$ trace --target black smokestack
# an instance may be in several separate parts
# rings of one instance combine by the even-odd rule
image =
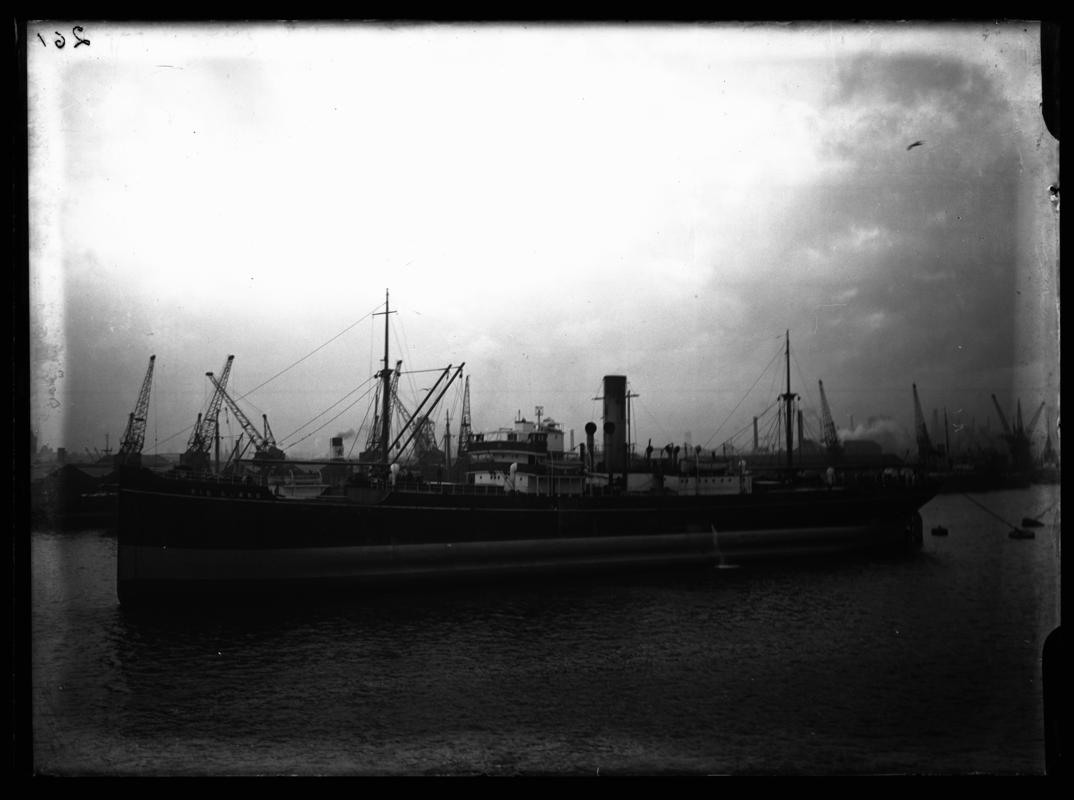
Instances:
[[[605,471],[612,473],[622,473],[626,471],[627,463],[626,424],[626,376],[605,376],[603,396],[604,420],[604,457]]]

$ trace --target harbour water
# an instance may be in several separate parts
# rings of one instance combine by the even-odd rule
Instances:
[[[34,532],[29,541],[27,722],[29,729],[15,732],[32,756],[34,774],[59,776],[390,775],[660,775],[1045,774],[1041,665],[1043,641],[1059,623],[1060,486],[1035,486],[1027,490],[937,497],[923,509],[925,545],[915,557],[846,559],[464,587],[432,592],[396,591],[299,604],[282,597],[271,602],[137,614],[119,607],[114,591],[115,537],[105,531]],[[1009,539],[1010,525],[1046,510],[1032,540]],[[929,535],[940,524],[948,536]]]

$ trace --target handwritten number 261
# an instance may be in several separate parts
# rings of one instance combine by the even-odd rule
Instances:
[[[73,26],[72,31],[75,41],[74,47],[76,48],[81,45],[90,45],[90,40],[79,35],[85,30],[82,26]],[[57,38],[54,43],[57,49],[62,49],[66,43],[65,37],[60,32],[54,32]],[[36,34],[43,46],[47,46],[47,43],[40,33]]]

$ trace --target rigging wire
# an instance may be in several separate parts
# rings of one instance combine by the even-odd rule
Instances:
[[[1031,518],[1036,519],[1043,516],[1053,509],[1060,501],[1056,500],[1040,512],[1036,514],[1031,515]]]
[[[406,341],[405,331],[402,330],[402,324],[400,320],[396,320],[396,324],[389,327],[399,352],[403,355],[402,359],[396,357],[396,362],[402,361],[407,364],[410,354],[409,346]],[[413,377],[408,377],[408,381],[411,395],[416,394]],[[400,377],[404,374],[410,373],[404,373],[400,366]]]
[[[365,447],[369,447],[370,434],[373,428],[379,403],[379,381],[378,383],[378,392],[374,392],[374,396],[371,398],[370,403],[347,452],[347,458],[351,457],[360,440]]]
[[[371,311],[362,317],[349,325],[344,329],[316,348],[250,390],[236,399],[243,399],[255,392],[309,358],[365,320],[368,317],[372,317],[374,311]]]
[[[784,409],[780,406],[777,414],[769,420],[768,428],[765,439],[769,452],[782,453],[785,440],[783,435],[785,426]]]
[[[163,445],[178,437],[185,436],[190,431],[196,427],[196,422],[195,422],[165,438],[165,439],[159,441],[159,445]]]
[[[805,398],[808,414],[803,413],[803,422],[809,422],[802,434],[816,442],[821,442],[822,438],[823,424],[820,407],[820,400],[814,398],[810,390],[804,389],[800,394]],[[807,381],[796,357],[792,354],[796,370],[803,387],[812,386]]]
[[[306,355],[294,362],[265,381],[239,397],[235,399],[240,401],[285,373],[348,332],[367,318],[371,319],[375,310],[380,307],[379,304],[367,313]],[[193,423],[167,437],[159,442],[160,446],[180,436],[184,436],[195,427],[197,423]],[[206,406],[205,394],[207,390],[203,384],[203,408]]]
[[[752,421],[720,443],[722,445],[729,444],[734,448],[736,438],[749,431],[752,429],[753,425]],[[760,413],[757,417],[758,420],[762,419],[778,402],[778,400],[772,403]]]
[[[374,379],[370,377],[332,404],[309,420],[305,423],[289,433],[280,440],[281,446],[293,437],[304,428],[314,423],[317,419],[326,414],[349,397],[357,392]],[[371,387],[357,399],[359,400],[371,391]]]
[[[765,428],[758,428],[757,445],[757,452],[771,452],[778,449],[780,439],[779,432],[781,430],[782,410],[777,408],[777,413],[769,417],[768,413],[780,404],[778,400],[772,403],[757,417],[758,421],[765,417]]]
[[[369,359],[367,372],[373,375],[375,371],[373,366],[374,362],[373,349],[373,344],[376,338],[376,322],[375,318],[371,313],[370,318],[370,326],[371,324],[369,340]]]
[[[366,389],[368,390],[345,407],[337,414],[329,419],[322,425],[310,432],[305,436],[292,442],[290,446],[294,446],[304,441],[325,428],[331,423],[348,411],[365,397],[371,389]]]
[[[739,408],[763,377],[767,374],[773,363],[780,354],[778,350],[773,356],[754,382],[728,415],[724,419],[705,443],[704,448],[708,448],[713,440],[723,427]]]
[[[796,372],[800,380],[802,386],[805,387],[810,385],[806,380],[802,371],[800,364],[797,359],[796,354],[792,352],[792,360],[795,366]],[[797,394],[803,395],[811,407],[816,407],[818,404],[813,398],[809,390],[804,389]]]
[[[658,431],[663,434],[663,437],[669,441],[672,439],[667,434],[666,429],[650,410],[647,404],[640,403],[640,398],[635,398],[634,408],[636,409],[640,408],[652,422]],[[638,435],[636,430],[634,435]]]
[[[963,497],[967,499],[995,518],[1002,522],[1013,530],[1018,530],[1017,526],[1014,525],[996,513],[979,502],[968,494],[962,493]]]

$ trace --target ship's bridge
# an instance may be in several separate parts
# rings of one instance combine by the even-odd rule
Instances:
[[[534,431],[521,431],[514,429],[500,429],[495,431],[474,434],[470,437],[468,450],[471,454],[479,452],[499,452],[508,451],[533,454],[545,454],[548,450],[548,443],[547,436],[544,432]]]
[[[528,455],[533,454],[549,454],[553,457],[561,457],[564,452],[564,434],[555,421],[547,419],[538,424],[532,421],[521,418],[516,420],[513,427],[473,434],[469,437],[468,448],[469,453],[483,452],[494,453],[498,456],[507,451]]]

